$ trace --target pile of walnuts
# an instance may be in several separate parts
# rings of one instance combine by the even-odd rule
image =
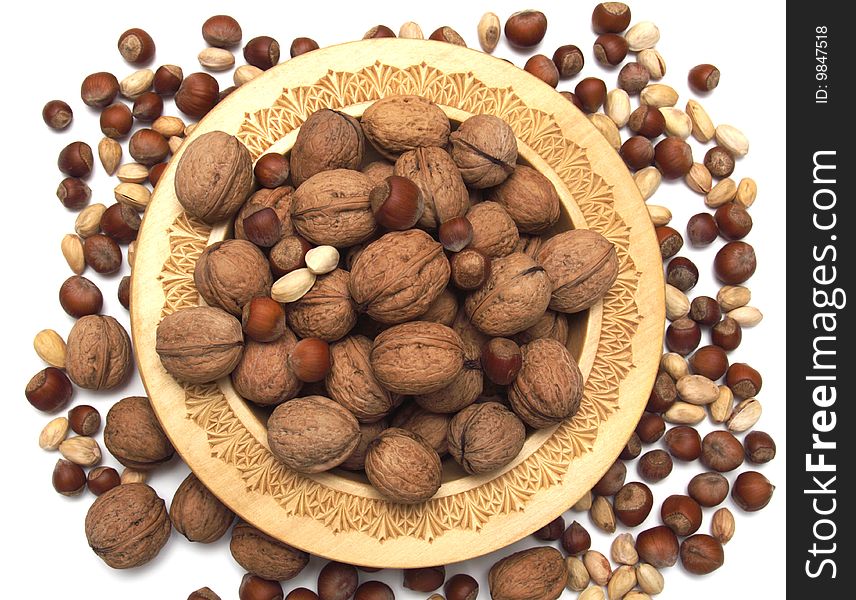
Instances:
[[[209,246],[195,264],[194,283],[207,306],[184,309],[165,317],[157,330],[157,350],[166,371],[183,382],[204,383],[230,376],[236,391],[249,401],[273,408],[268,421],[269,448],[288,467],[306,474],[336,468],[362,470],[379,493],[395,502],[414,503],[430,499],[442,485],[442,457],[448,453],[466,474],[483,474],[513,462],[524,444],[527,428],[547,428],[577,413],[584,384],[574,357],[568,352],[568,314],[584,311],[600,300],[617,278],[618,260],[613,244],[595,232],[579,229],[556,234],[561,200],[548,178],[518,161],[515,133],[502,119],[487,114],[470,117],[455,130],[444,112],[429,100],[415,96],[393,96],[378,101],[366,110],[361,120],[326,108],[311,115],[301,128],[290,156],[264,155],[255,165],[241,141],[221,131],[204,134],[188,145],[177,166],[174,192],[187,213],[211,225],[235,218],[235,237]],[[369,161],[372,147],[381,158]]]

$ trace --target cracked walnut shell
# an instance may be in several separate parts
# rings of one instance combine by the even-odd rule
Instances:
[[[136,470],[149,470],[171,459],[175,452],[174,448],[164,432],[147,397],[126,397],[113,405],[107,413],[103,435],[105,446],[120,463]]]
[[[194,473],[190,473],[180,485],[174,494],[170,507],[169,514],[174,528],[191,542],[212,543],[218,540],[226,533],[233,523],[235,517],[234,513],[206,488]]]
[[[525,233],[540,233],[550,228],[558,221],[560,214],[560,199],[551,181],[537,170],[525,165],[518,165],[510,176],[490,192],[490,198],[504,207],[516,224],[519,231]]]
[[[200,256],[194,268],[194,282],[199,293],[208,305],[221,308],[234,315],[240,316],[244,305],[256,296],[269,296],[272,282],[272,277],[268,263],[263,253],[253,244],[245,240],[229,239],[207,246]]]
[[[365,462],[365,469],[368,479],[379,493],[392,501],[402,503],[417,503],[431,498],[441,486],[442,468],[439,456],[432,446],[418,435],[399,428],[389,428],[384,431],[369,444]]]
[[[482,402],[465,408],[455,415],[449,424],[448,437],[448,452],[468,474],[480,474],[490,472],[506,465],[518,455],[524,444],[526,433],[524,424],[516,415],[501,404],[494,402]]]
[[[423,231],[414,229],[400,232],[391,232],[368,245],[358,256],[352,266],[350,284],[351,295],[358,306],[374,319],[383,323],[399,323],[410,320],[425,313],[448,284],[451,270],[441,245]]]
[[[360,123],[353,117],[344,113],[328,109],[321,109],[310,115],[300,128],[290,156],[291,174],[295,185],[300,185],[314,175],[322,171],[337,169],[358,169],[362,161],[365,148],[365,140]]]
[[[364,134],[381,155],[393,161],[402,153],[421,147],[444,147],[449,143],[450,123],[444,112],[435,104],[429,100],[418,96],[391,96],[377,101],[366,109],[361,120]]]
[[[287,327],[283,334],[273,342],[265,343],[247,340],[240,360],[230,376],[236,392],[244,398],[259,405],[267,406],[279,404],[295,397],[300,392],[301,382],[288,365],[288,357],[297,343],[297,338]]]
[[[443,148],[433,147],[423,147],[403,153],[395,163],[394,174],[408,178],[419,187],[424,203],[424,209],[417,225],[426,229],[434,229],[449,219],[465,215],[469,207],[469,194],[457,166],[449,155]]]
[[[369,197],[372,187],[371,181],[360,172],[342,169],[321,172],[313,176],[297,188],[292,199],[292,225],[302,237],[318,245],[330,245],[340,248],[352,246],[366,240],[373,235],[377,227],[372,210]]]
[[[233,557],[238,564],[250,573],[264,579],[275,581],[289,580],[297,576],[309,562],[309,555],[305,552],[282,543],[246,523],[237,523],[233,529],[230,544],[230,550]]]
[[[376,422],[391,412],[400,401],[400,397],[396,394],[388,391],[382,386],[373,373],[370,362],[370,355],[372,347],[372,340],[360,335],[352,335],[330,345],[330,368],[325,381],[328,392],[333,399],[347,409],[362,423]]]
[[[508,390],[508,400],[515,413],[528,425],[535,428],[544,428],[558,423],[576,413],[581,402],[584,384],[581,372],[575,360],[566,347],[553,339],[544,338],[535,340],[522,347],[523,363],[518,375]]]
[[[472,240],[468,247],[476,249],[488,256],[495,258],[506,256],[516,251],[519,240],[519,234],[518,229],[514,221],[508,213],[500,204],[490,201],[484,201],[474,205],[469,211],[466,216],[473,228],[473,235]]]
[[[69,333],[66,346],[66,358],[65,363],[66,373],[73,383],[83,388],[95,390],[111,389],[124,382],[131,371],[131,343],[127,332],[117,320],[110,316],[88,315],[77,320]]]
[[[331,343],[347,335],[356,323],[358,314],[349,290],[350,272],[337,268],[329,273],[318,277],[311,289],[298,300],[290,304],[287,311],[287,320],[289,325],[300,338],[316,337]]]
[[[459,169],[464,180],[468,185],[477,189],[482,189],[495,186],[503,182],[515,169],[518,154],[516,138],[510,126],[497,116],[481,114],[468,117],[450,137],[452,146],[451,155]]]

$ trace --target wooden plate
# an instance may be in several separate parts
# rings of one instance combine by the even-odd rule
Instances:
[[[380,498],[360,475],[334,471],[308,477],[285,469],[267,449],[263,414],[247,405],[226,380],[206,385],[180,385],[163,370],[155,350],[156,326],[167,313],[200,303],[192,278],[195,262],[206,245],[227,235],[225,226],[213,230],[183,213],[173,191],[174,159],[154,192],[138,241],[132,284],[132,329],[140,372],[156,412],[175,447],[199,478],[243,519],[283,541],[319,556],[372,567],[416,567],[456,562],[493,551],[526,536],[567,509],[596,482],[621,451],[646,403],[660,359],[664,319],[662,264],[647,210],[629,173],[615,152],[582,114],[555,91],[518,68],[486,54],[440,42],[382,39],[344,44],[306,54],[274,68],[230,95],[201,122],[189,139],[216,128],[238,136],[256,159],[269,149],[284,151],[292,146],[298,126],[315,110],[328,106],[358,115],[376,99],[395,94],[418,94],[436,102],[457,122],[474,113],[494,113],[509,122],[518,137],[521,157],[547,175],[557,187],[563,202],[563,218],[557,229],[584,227],[598,231],[615,243],[620,261],[619,279],[602,303],[572,321],[571,347],[587,378],[582,408],[574,418],[554,428],[532,433],[519,457],[502,471],[479,477],[467,476],[446,461],[444,485],[433,499],[419,505],[398,505]]]

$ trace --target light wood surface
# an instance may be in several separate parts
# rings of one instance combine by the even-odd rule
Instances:
[[[176,159],[162,176],[142,225],[132,280],[132,329],[140,373],[161,422],[179,453],[204,483],[242,518],[283,541],[317,555],[367,567],[410,567],[452,563],[495,550],[531,533],[576,502],[615,460],[646,404],[661,352],[664,316],[662,263],[645,205],[619,156],[580,112],[552,89],[516,67],[482,53],[439,42],[392,39],[364,41],[330,47],[289,60],[235,91],[200,123],[189,140],[213,129],[237,135],[256,158],[268,150],[285,151],[292,146],[298,127],[309,114],[325,106],[358,115],[375,99],[396,94],[418,94],[434,100],[457,122],[474,113],[492,113],[504,118],[517,133],[521,158],[551,178],[563,201],[563,217],[557,229],[587,226],[615,242],[621,263],[618,281],[602,303],[574,322],[570,345],[586,375],[585,397],[578,415],[557,427],[531,434],[520,456],[503,470],[480,477],[465,476],[445,462],[447,475],[437,497],[416,506],[397,505],[381,498],[360,476],[334,471],[309,477],[291,472],[276,461],[267,449],[263,421],[234,391],[228,381],[196,386],[180,385],[164,371],[154,349],[157,324],[165,314],[200,302],[192,281],[193,265],[204,247],[228,234],[225,226],[212,229],[184,215],[172,189]]]

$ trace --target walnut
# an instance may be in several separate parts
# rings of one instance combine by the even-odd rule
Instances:
[[[552,339],[536,339],[522,347],[523,365],[515,380],[508,389],[508,399],[514,412],[527,424],[535,428],[544,428],[558,423],[577,413],[582,396],[584,384],[582,375],[576,362],[565,346]]]
[[[388,233],[366,247],[353,263],[350,282],[351,295],[361,310],[365,310],[373,319],[385,323],[400,323],[422,315],[446,287],[450,276],[450,267],[441,245],[420,229]]]
[[[350,273],[338,268],[328,274],[319,276],[311,289],[299,300],[289,305],[287,313],[287,322],[300,338],[315,337],[331,342],[344,337],[354,327],[358,315],[349,290]]]
[[[414,321],[391,327],[376,337],[370,356],[371,365],[376,377],[385,388],[393,392],[403,394],[425,394],[439,390],[446,386],[463,368],[464,347],[460,336],[452,329],[443,325],[420,321]]]
[[[111,407],[107,414],[103,436],[105,446],[122,465],[138,470],[148,470],[171,459],[174,454],[174,448],[161,427],[148,398],[135,396],[122,399]]]
[[[550,306],[553,310],[569,313],[576,313],[591,307],[607,293],[617,278],[618,272],[618,258],[614,245],[601,235],[591,230],[578,229],[565,232],[557,235],[544,242],[534,259],[545,268],[553,283],[553,288]]]
[[[276,405],[295,397],[300,391],[301,383],[288,365],[288,358],[297,341],[296,337],[288,328],[277,340],[267,343],[256,342],[248,339],[245,345],[243,355],[231,375],[233,385],[237,393],[244,398],[257,404],[265,406]]]
[[[278,406],[268,418],[268,440],[272,453],[288,467],[302,473],[318,473],[335,467],[345,460],[359,443],[359,425],[355,417],[338,403],[324,396],[309,396],[295,399]]]
[[[366,109],[361,122],[365,135],[382,156],[394,160],[402,153],[416,148],[433,146],[444,147],[449,143],[450,123],[444,112],[435,104],[429,100],[418,96],[392,96],[377,101]]]
[[[485,402],[466,407],[454,416],[449,425],[448,438],[449,453],[462,467],[468,474],[483,474],[504,466],[510,462],[518,455],[524,444],[526,435],[525,426],[517,416],[501,404],[494,402]]]
[[[503,206],[516,224],[520,232],[529,233],[540,233],[550,228],[558,221],[560,214],[560,199],[551,181],[537,170],[525,165],[518,165],[513,173],[502,183],[491,191],[491,199]]]
[[[282,543],[259,530],[245,523],[237,523],[233,529],[230,544],[230,551],[236,562],[247,571],[261,578],[276,581],[290,580],[298,575],[307,565],[310,557],[307,553]]]
[[[492,600],[556,600],[561,596],[567,583],[568,575],[564,557],[557,549],[548,546],[532,548],[515,553],[497,562],[490,570],[488,580]]]
[[[427,311],[420,316],[420,320],[439,323],[451,327],[458,312],[458,301],[456,295],[447,288],[439,295],[429,307]]]
[[[391,163],[385,160],[378,160],[368,164],[361,169],[361,172],[368,177],[371,182],[373,187],[386,181],[386,179],[394,174],[394,164]]]
[[[230,314],[218,308],[201,306],[182,309],[165,317],[158,326],[156,337],[156,350],[166,371],[175,378],[188,383],[205,383],[214,381],[231,373],[241,359],[243,348],[243,335],[240,322]]]
[[[66,372],[72,382],[84,389],[101,390],[114,388],[126,380],[132,368],[130,339],[125,329],[112,316],[90,315],[83,317],[76,321],[68,336],[66,354]]]
[[[536,339],[545,338],[550,338],[559,341],[563,346],[567,346],[569,338],[569,329],[568,318],[565,314],[556,312],[548,309],[541,318],[531,327],[519,333],[515,337],[515,341],[521,346],[530,342]]]
[[[118,569],[134,568],[143,565],[155,557],[168,540],[171,532],[171,526],[165,504],[152,488],[143,483],[130,483],[115,487],[99,496],[88,510],[85,521],[85,532],[90,547],[108,566]]]
[[[300,128],[290,155],[292,179],[297,186],[319,172],[334,169],[357,169],[362,161],[365,148],[365,141],[360,123],[352,116],[328,109],[321,109],[309,116]]]
[[[250,194],[253,184],[253,168],[251,154],[237,138],[221,131],[213,131],[200,136],[188,145],[178,163],[174,183],[177,198],[187,213],[209,224],[214,224],[234,216]]]
[[[534,259],[544,240],[540,235],[533,235],[521,234],[515,247],[514,251],[526,254]]]
[[[194,474],[190,473],[180,485],[176,491],[171,502],[169,514],[174,528],[191,542],[210,543],[217,541],[226,533],[233,523],[235,516],[233,512],[208,490]]]
[[[269,265],[263,253],[253,244],[244,240],[230,239],[215,243],[205,248],[197,261],[194,271],[194,282],[200,294],[207,304],[221,308],[240,317],[244,305],[254,297],[269,295],[272,281]]]
[[[307,180],[295,191],[292,202],[292,224],[299,234],[308,240],[319,245],[332,245],[340,248],[354,245],[367,239],[373,235],[377,227],[371,208],[369,197],[372,186],[371,181],[360,172],[342,169],[320,172]]]
[[[417,503],[431,498],[441,486],[442,468],[439,456],[429,443],[416,434],[397,428],[389,428],[384,431],[369,444],[365,461],[365,469],[368,479],[379,493],[392,501],[402,503]]]
[[[362,471],[365,467],[365,457],[369,444],[383,431],[389,427],[387,420],[383,419],[372,423],[360,423],[360,440],[357,446],[344,462],[339,465],[343,469],[354,471]]]
[[[473,237],[469,247],[474,248],[491,257],[503,257],[514,252],[519,240],[518,229],[514,221],[504,208],[496,202],[484,201],[473,206],[466,215],[473,227]]]
[[[480,189],[496,186],[501,183],[514,171],[517,158],[517,143],[514,133],[508,124],[498,117],[492,115],[482,114],[470,117],[449,137],[452,145],[451,156],[459,169],[464,180],[469,186]]]
[[[434,229],[444,222],[452,218],[465,215],[469,207],[469,198],[466,186],[455,163],[444,149],[436,147],[424,147],[406,152],[396,161],[394,173],[412,180],[421,190],[424,202],[424,210],[418,222],[419,228]]]
[[[416,404],[411,402],[406,404],[396,411],[391,420],[391,426],[409,431],[422,437],[441,457],[447,453],[448,449],[447,434],[449,423],[451,419],[451,415],[430,412]]]
[[[293,235],[294,231],[291,221],[291,210],[294,188],[290,186],[281,186],[273,189],[263,188],[254,193],[243,205],[235,218],[234,229],[234,238],[243,240],[247,239],[244,230],[244,220],[264,208],[272,208],[279,218],[282,237]]]
[[[544,313],[549,303],[552,284],[544,269],[523,253],[513,253],[505,257],[494,259],[491,264],[491,273],[486,283],[467,297],[464,306],[474,325],[481,331],[489,335],[507,337],[530,327],[536,323]]]
[[[401,401],[399,396],[386,390],[377,380],[370,365],[370,357],[372,341],[362,335],[352,335],[330,345],[330,369],[325,381],[328,392],[332,398],[352,413],[361,423],[378,421],[388,414]]]

